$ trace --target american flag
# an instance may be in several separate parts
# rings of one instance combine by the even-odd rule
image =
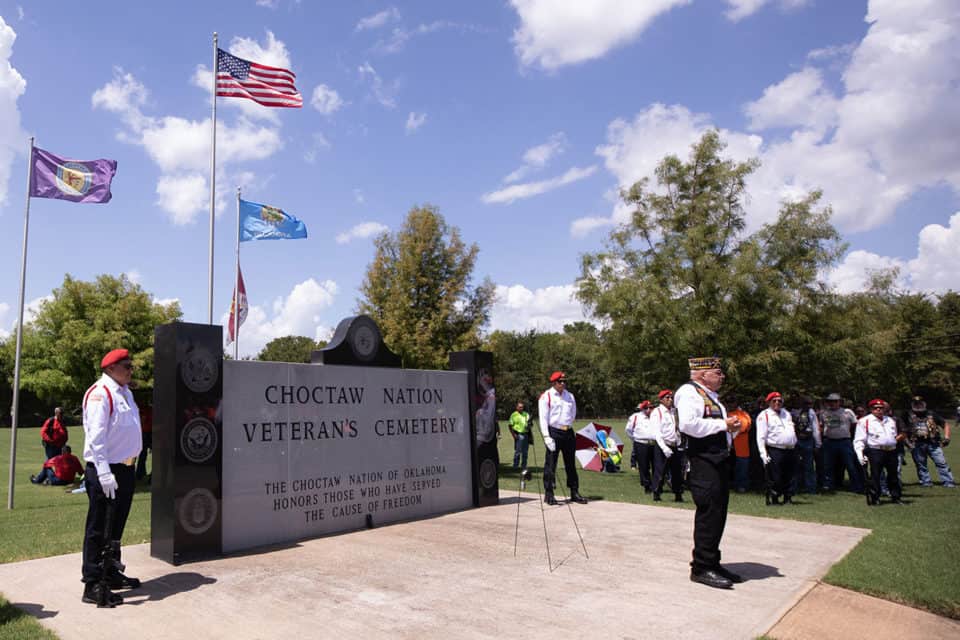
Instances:
[[[237,57],[218,48],[217,81],[216,96],[246,98],[268,107],[286,107],[301,108],[303,103],[302,96],[294,85],[295,74],[285,69],[263,65]]]

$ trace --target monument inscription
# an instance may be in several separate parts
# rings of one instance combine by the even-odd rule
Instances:
[[[370,517],[376,525],[472,507],[471,443],[466,373],[343,366],[224,361],[224,400],[222,408],[222,550],[226,552],[364,527]]]

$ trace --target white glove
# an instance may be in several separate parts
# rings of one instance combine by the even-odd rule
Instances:
[[[764,466],[768,465],[770,463],[771,459],[769,455],[762,455],[761,458],[762,462]]]
[[[115,497],[118,486],[117,480],[112,472],[108,472],[103,474],[99,474],[98,477],[103,493],[108,499],[113,500]]]
[[[669,459],[673,454],[673,451],[668,447],[666,447],[661,449],[665,457],[665,458]]]
[[[860,457],[860,462],[862,466],[866,466],[868,461],[865,455]]]
[[[553,438],[549,436],[544,436],[543,438],[546,448],[551,452],[556,452],[556,446],[555,442]]]

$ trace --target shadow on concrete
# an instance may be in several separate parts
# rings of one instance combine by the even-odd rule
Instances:
[[[24,613],[38,619],[51,618],[58,615],[59,611],[51,610],[44,610],[45,605],[41,604],[27,603],[11,603],[13,607],[15,607]]]
[[[724,563],[724,566],[729,570],[741,575],[745,581],[756,580],[760,580],[777,577],[785,577],[780,572],[778,568],[766,564],[751,562],[743,562],[739,563]]]
[[[514,495],[507,497],[501,497],[498,504],[518,504],[516,503],[525,504],[531,502],[536,503],[539,499],[525,496],[518,496]]]
[[[138,605],[150,602],[163,600],[169,596],[194,590],[206,585],[214,584],[218,580],[193,572],[177,572],[154,578],[142,583],[139,589],[127,591],[118,591],[124,598],[124,605]]]

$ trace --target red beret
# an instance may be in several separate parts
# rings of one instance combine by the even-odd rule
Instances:
[[[780,393],[775,391],[769,393],[766,397],[766,402],[768,403],[772,401],[773,399],[778,398],[782,399],[782,397]]]
[[[877,398],[872,400],[868,402],[868,407],[872,408],[876,406],[883,406],[886,404],[884,400],[880,399]]]
[[[106,354],[101,361],[100,365],[101,369],[105,369],[111,365],[126,359],[130,358],[128,349],[114,349]]]
[[[651,404],[648,400],[644,400],[636,407],[639,409],[645,409],[651,406]]]
[[[658,394],[658,399],[659,399],[663,400],[664,396],[670,395],[674,395],[672,391],[668,389],[663,389],[665,390],[661,390]]]
[[[551,374],[549,379],[551,383],[560,380],[565,379],[565,374],[561,371],[556,371]]]

